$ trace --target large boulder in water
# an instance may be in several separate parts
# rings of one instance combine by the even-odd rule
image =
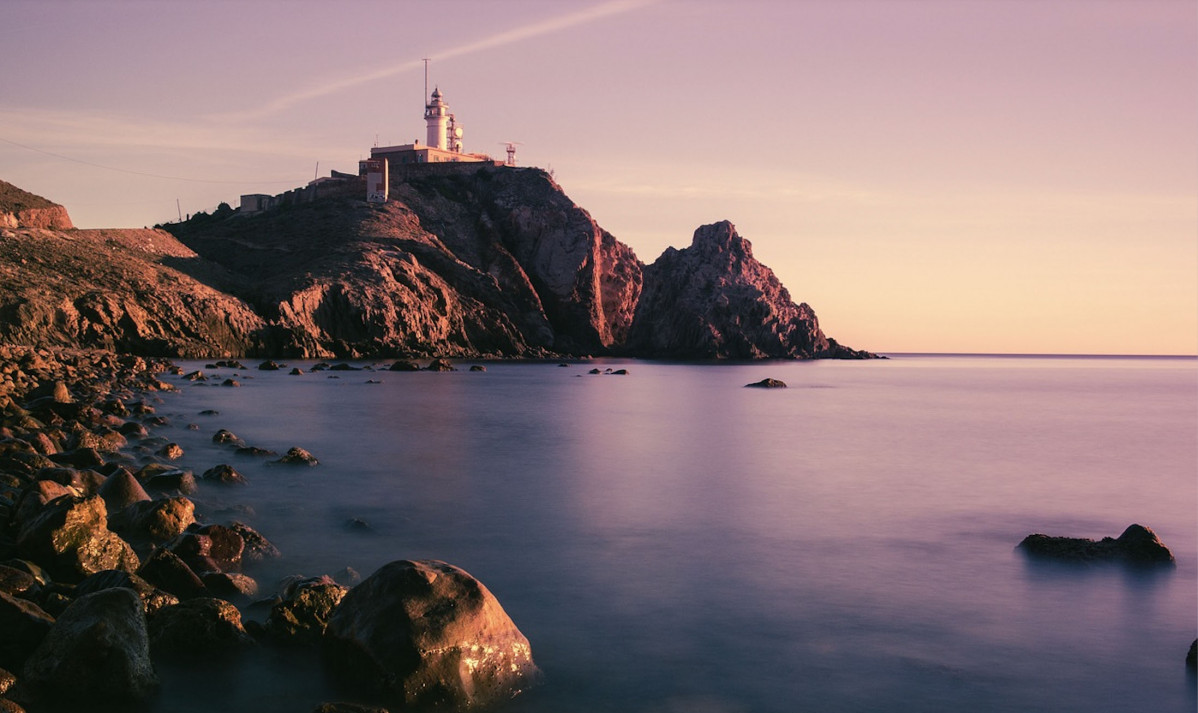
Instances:
[[[1028,536],[1017,546],[1032,557],[1076,563],[1118,562],[1139,566],[1175,565],[1175,559],[1170,551],[1150,528],[1137,524],[1132,524],[1117,538],[1106,537],[1099,541],[1090,539],[1052,536],[1037,533]]]
[[[145,699],[156,687],[158,682],[150,660],[146,622],[141,601],[133,590],[113,587],[77,598],[56,621],[38,648],[25,664],[23,681],[47,696],[88,705]]]
[[[531,686],[539,676],[528,642],[487,588],[466,572],[442,561],[402,561],[387,564],[346,594],[324,633],[325,665],[336,681],[356,694],[376,696],[395,706],[442,706],[466,708],[504,700]]]

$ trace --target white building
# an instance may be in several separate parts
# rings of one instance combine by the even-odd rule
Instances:
[[[425,108],[424,115],[427,127],[426,144],[421,144],[418,140],[410,144],[371,148],[371,159],[386,158],[391,165],[456,162],[475,162],[494,161],[491,157],[484,154],[465,153],[462,149],[463,130],[440,93],[439,88],[435,88]]]

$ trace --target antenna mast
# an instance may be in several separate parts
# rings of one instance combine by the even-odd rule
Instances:
[[[424,66],[424,101],[427,106],[428,102],[428,98],[429,96],[427,87],[428,83],[428,66],[431,59],[427,57],[422,59]]]

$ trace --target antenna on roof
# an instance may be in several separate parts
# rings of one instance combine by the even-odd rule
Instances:
[[[424,99],[426,106],[428,103],[428,99],[429,95],[427,87],[428,85],[428,66],[431,59],[426,57],[422,59],[424,66]]]
[[[515,142],[508,141],[499,143],[506,146],[507,158],[505,165],[515,167],[515,158],[516,146],[522,145],[522,142]]]

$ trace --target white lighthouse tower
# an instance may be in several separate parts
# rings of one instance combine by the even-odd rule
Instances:
[[[436,149],[449,150],[449,142],[448,131],[451,118],[448,105],[443,101],[439,88],[435,88],[425,110],[425,117],[427,124],[427,145]]]

